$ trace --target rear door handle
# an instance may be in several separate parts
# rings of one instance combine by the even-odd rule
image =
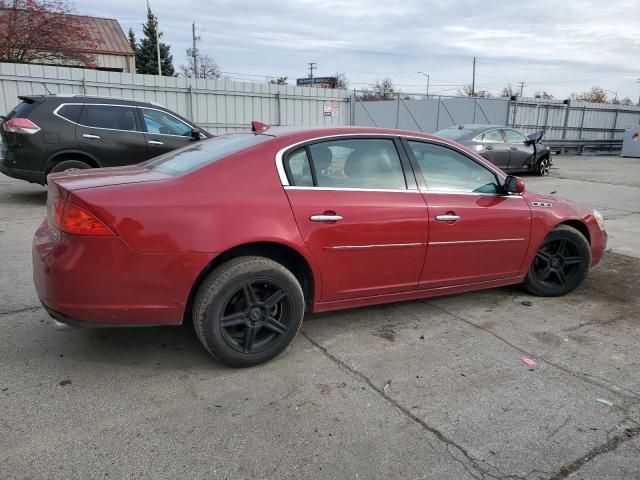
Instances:
[[[460,216],[453,214],[444,214],[442,215],[437,215],[435,218],[436,221],[450,222],[454,222],[460,219]]]
[[[339,215],[330,215],[321,214],[317,215],[314,215],[310,216],[310,220],[314,222],[334,222],[343,220],[343,217]]]
[[[160,141],[152,140],[150,140],[149,139],[148,144],[155,145],[164,145],[164,143]]]
[[[91,134],[86,134],[86,133],[82,135],[84,138],[91,139],[100,139],[101,137],[97,135]]]

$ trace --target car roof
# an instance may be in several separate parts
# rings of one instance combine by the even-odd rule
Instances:
[[[27,99],[41,103],[50,100],[69,103],[82,103],[88,101],[98,103],[127,104],[151,105],[162,108],[167,108],[162,105],[152,101],[141,99],[105,96],[77,94],[61,93],[56,94],[46,95],[22,95],[17,98],[22,100]]]
[[[394,136],[401,136],[418,137],[428,139],[436,139],[441,140],[441,138],[434,135],[415,131],[372,127],[345,126],[325,127],[298,127],[286,126],[284,127],[270,127],[263,132],[263,134],[285,139],[290,139],[303,140],[323,137],[343,135],[371,135]]]

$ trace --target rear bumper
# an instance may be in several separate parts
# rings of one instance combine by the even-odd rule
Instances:
[[[43,172],[27,170],[18,169],[6,166],[6,164],[0,163],[0,172],[10,177],[44,185],[45,185],[46,181],[46,176]]]
[[[51,316],[60,322],[76,326],[133,326],[178,325],[182,322],[191,289],[199,275],[213,256],[209,254],[144,254],[133,251],[116,236],[106,237],[73,236],[50,229],[46,220],[35,233],[32,250],[34,285],[40,301]]]

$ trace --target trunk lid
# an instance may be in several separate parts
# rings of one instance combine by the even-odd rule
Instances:
[[[131,166],[80,170],[55,173],[48,176],[49,183],[54,183],[61,188],[67,191],[71,191],[92,188],[125,184],[131,184],[164,180],[174,177],[170,175],[153,170],[137,165]]]

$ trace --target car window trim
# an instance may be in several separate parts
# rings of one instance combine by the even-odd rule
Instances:
[[[161,112],[166,114],[174,118],[181,123],[185,124],[192,130],[196,130],[201,131],[193,126],[176,116],[168,112],[157,108],[149,107],[136,107],[140,113],[141,125],[144,129],[143,133],[150,135],[157,135],[174,137],[181,138],[191,138],[184,135],[179,135],[158,133],[148,132],[147,129],[142,110],[153,110]]]
[[[74,122],[62,116],[58,112],[61,108],[67,105],[82,105],[84,110],[84,106],[100,106],[119,107],[123,107],[137,109],[138,107],[130,105],[105,104],[101,103],[86,103],[74,102],[72,103],[63,103],[54,109],[53,114],[54,115],[68,122],[84,128],[88,128],[97,130],[114,131],[129,133],[133,133],[144,134],[143,130],[128,130],[116,129],[101,127],[95,127],[83,124],[78,122]],[[136,123],[139,123],[139,119],[136,114]]]
[[[276,153],[275,158],[276,167],[282,186],[298,189],[316,189],[346,191],[344,190],[359,191],[400,192],[415,192],[419,191],[419,186],[417,182],[417,178],[409,157],[406,157],[407,162],[403,161],[403,155],[407,155],[401,140],[402,136],[395,134],[376,133],[356,133],[327,135],[308,139],[297,142],[282,148]],[[388,189],[368,189],[345,187],[319,187],[295,186],[290,184],[284,164],[284,160],[289,152],[296,150],[300,147],[328,141],[335,139],[345,140],[350,139],[392,139],[398,154],[407,186],[406,190]],[[414,177],[408,175],[407,170],[410,167]],[[414,137],[418,139],[425,140],[423,137]],[[310,156],[308,161],[312,163]],[[448,144],[442,142],[443,146]]]
[[[483,132],[479,134],[471,140],[481,143],[507,143],[503,131],[505,129],[499,128],[495,128]],[[483,140],[478,140],[478,138],[483,137],[488,133],[493,132],[493,131],[497,131],[499,132],[501,137],[502,137],[502,142],[485,142],[483,138]]]

